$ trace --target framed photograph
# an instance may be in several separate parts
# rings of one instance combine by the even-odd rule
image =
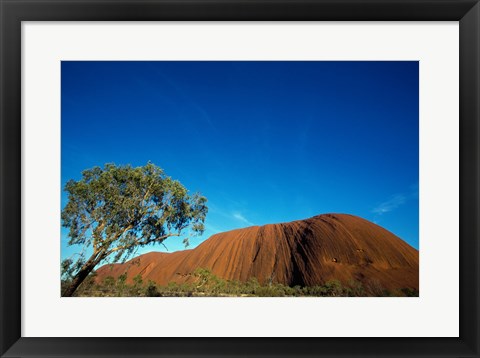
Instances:
[[[103,1],[1,1],[1,8],[1,251],[1,304],[0,351],[2,357],[66,356],[362,356],[422,356],[479,357],[479,250],[478,239],[479,44],[480,6],[477,1],[286,1]]]

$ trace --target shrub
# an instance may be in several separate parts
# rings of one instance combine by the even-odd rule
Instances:
[[[348,296],[355,297],[362,297],[367,295],[365,289],[360,281],[350,280],[348,286],[347,291],[348,289]]]
[[[122,273],[118,278],[116,284],[117,291],[119,296],[124,296],[126,291],[127,286],[126,281],[127,277],[127,273]]]
[[[419,297],[419,291],[415,289],[411,288],[404,288],[400,291],[407,297]]]
[[[154,281],[150,280],[149,280],[145,289],[145,296],[148,297],[160,297],[161,295],[157,288],[157,286]]]
[[[107,276],[103,281],[103,285],[107,288],[111,290],[115,287],[115,280],[113,276]]]
[[[326,296],[336,297],[343,296],[344,296],[346,292],[339,280],[332,280],[327,282],[326,282],[324,286],[325,288],[325,292]]]
[[[363,282],[352,280],[346,285],[337,280],[332,280],[320,285],[303,287],[298,285],[292,287],[278,283],[268,282],[261,285],[256,277],[252,277],[246,282],[241,282],[237,280],[225,280],[217,276],[207,269],[198,268],[192,273],[193,281],[181,283],[171,282],[164,286],[160,286],[150,279],[146,284],[141,275],[135,275],[132,285],[127,284],[127,273],[120,275],[116,281],[112,276],[105,277],[101,285],[95,284],[94,276],[89,277],[81,286],[76,294],[84,296],[134,296],[159,297],[163,296],[178,297],[203,296],[246,296],[269,297],[282,297],[286,296],[293,297],[309,296],[314,297],[354,297],[373,296],[418,297],[418,290],[407,288],[390,292],[384,289],[379,282],[374,280]]]

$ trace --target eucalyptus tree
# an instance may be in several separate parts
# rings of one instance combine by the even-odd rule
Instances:
[[[197,193],[191,195],[181,183],[168,177],[162,169],[151,163],[141,167],[133,167],[129,165],[119,166],[107,163],[103,168],[97,167],[83,171],[79,181],[71,180],[67,182],[64,189],[68,195],[68,201],[61,213],[62,226],[68,229],[69,245],[78,245],[84,249],[74,257],[62,261],[62,277],[69,277],[69,283],[62,293],[63,296],[71,296],[90,273],[102,262],[123,262],[134,255],[137,249],[149,245],[160,244],[169,237],[183,236],[183,243],[188,247],[189,237],[203,233],[205,220],[208,209],[206,205],[206,198]]]

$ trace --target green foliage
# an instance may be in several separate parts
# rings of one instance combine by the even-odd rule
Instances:
[[[82,284],[79,296],[121,296],[144,297],[204,297],[208,296],[221,297],[337,297],[357,297],[378,296],[401,297],[418,297],[418,290],[407,288],[391,292],[379,287],[375,281],[364,284],[358,281],[350,280],[346,286],[337,280],[331,280],[322,285],[303,287],[299,285],[292,287],[277,283],[270,283],[260,284],[254,276],[246,282],[242,282],[234,280],[224,280],[215,275],[209,269],[197,268],[184,283],[171,282],[164,286],[160,286],[150,280],[145,284],[141,275],[133,276],[133,284],[127,284],[128,278],[126,273],[119,276],[116,281],[111,275],[104,279],[102,285]],[[381,292],[378,295],[371,292]]]
[[[147,296],[147,290],[149,286],[150,282],[150,280],[145,287],[144,284],[143,277],[139,274],[133,277],[133,284],[131,285],[127,285],[127,292],[128,292],[127,296],[136,296],[134,297],[143,296]],[[154,294],[154,292],[150,292],[150,294]]]
[[[139,274],[137,275],[133,278],[133,282],[135,283],[135,286],[137,286],[141,287],[143,283],[142,275]]]
[[[252,294],[254,295],[259,291],[261,286],[256,277],[251,277],[246,283],[245,288],[243,291],[248,294]]]
[[[119,276],[117,281],[116,283],[116,287],[118,291],[120,296],[124,296],[127,290],[127,285],[126,283],[127,275],[128,274],[124,273]]]
[[[84,265],[84,262],[83,257],[78,258],[75,262],[71,259],[66,259],[61,262],[61,278],[64,280],[71,280],[74,276],[77,271]]]
[[[150,280],[149,280],[145,289],[145,296],[148,297],[160,297],[161,295],[157,288],[157,287],[154,281]]]
[[[103,284],[106,288],[111,289],[113,289],[115,286],[115,280],[113,276],[109,276],[104,279]]]
[[[364,287],[360,281],[350,280],[348,284],[348,295],[351,296],[356,297],[361,296],[365,296],[367,295]]]
[[[325,296],[333,297],[337,297],[346,296],[348,291],[343,287],[340,281],[336,280],[332,280],[325,283],[324,287],[325,289]]]
[[[85,276],[77,274],[82,271],[89,273],[102,261],[124,261],[133,255],[138,248],[148,245],[159,244],[169,237],[182,235],[186,233],[193,236],[204,232],[204,221],[207,213],[206,198],[198,194],[189,195],[187,190],[180,182],[173,180],[164,173],[162,169],[150,163],[142,167],[121,166],[106,164],[104,168],[96,167],[83,171],[80,181],[69,180],[65,187],[68,197],[68,201],[61,214],[62,226],[69,229],[69,245],[80,245],[93,251],[93,255],[87,260],[80,254],[76,261],[69,259],[62,262],[62,279]],[[189,236],[185,236],[183,243],[188,246]]]
[[[419,297],[419,291],[415,289],[409,288],[404,288],[400,291],[407,297]]]

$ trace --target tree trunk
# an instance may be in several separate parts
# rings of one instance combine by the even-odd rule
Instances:
[[[62,297],[71,297],[77,289],[99,262],[105,258],[105,253],[97,253],[92,255],[89,259],[82,267],[73,279],[72,283],[66,288],[62,294]]]

